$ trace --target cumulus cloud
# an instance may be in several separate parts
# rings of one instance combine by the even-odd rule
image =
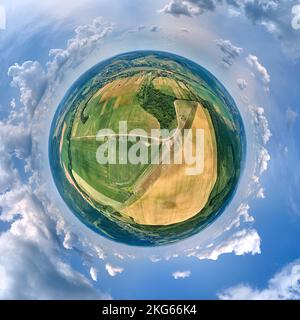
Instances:
[[[238,78],[237,81],[237,86],[238,86],[240,90],[242,90],[246,89],[246,88],[248,84],[246,80],[241,78]]]
[[[245,15],[255,24],[261,25],[267,29],[267,31],[274,35],[278,39],[282,42],[283,46],[285,52],[292,57],[299,57],[300,53],[300,49],[299,44],[297,30],[295,30],[291,27],[292,15],[292,9],[294,5],[299,4],[298,0],[244,0],[242,4],[244,8]]]
[[[260,187],[258,191],[257,192],[257,196],[256,194],[257,198],[264,199],[265,197],[265,191],[263,187]]]
[[[170,14],[176,17],[183,15],[191,17],[194,13],[195,14],[193,7],[186,1],[175,0],[171,0],[171,2],[165,5],[160,11],[166,14]]]
[[[267,149],[263,147],[261,147],[258,154],[257,165],[258,171],[260,175],[265,171],[268,169],[268,163],[271,159],[271,157]]]
[[[5,122],[0,122],[0,132],[1,144],[0,149],[8,153],[16,156],[21,159],[24,159],[30,155],[31,149],[31,133],[29,129],[22,123],[17,124],[19,125],[15,125]]]
[[[17,63],[11,66],[8,71],[8,75],[12,80],[11,85],[19,89],[20,93],[20,101],[24,106],[29,115],[32,116],[37,106],[44,94],[48,84],[51,83],[58,78],[63,76],[62,68],[74,68],[84,61],[86,56],[94,51],[100,45],[102,40],[112,32],[112,26],[105,23],[101,17],[96,17],[91,24],[83,25],[76,28],[74,37],[68,40],[67,47],[64,49],[51,49],[49,53],[50,60],[48,61],[45,70],[38,61],[26,61],[21,65]]]
[[[106,24],[101,17],[98,17],[93,20],[93,23],[80,26],[75,29],[75,36],[68,40],[67,47],[64,49],[51,49],[49,53],[50,60],[47,64],[47,68],[48,70],[47,74],[50,78],[54,79],[62,74],[58,73],[61,68],[66,67],[74,68],[84,61],[85,57],[93,52],[101,43],[101,41],[111,33],[113,29],[111,25]]]
[[[234,8],[229,8],[228,11],[229,18],[230,17],[232,18],[237,17],[241,15],[241,12],[238,10]]]
[[[93,289],[87,278],[75,270],[61,259],[63,255],[55,230],[55,224],[46,214],[42,204],[28,186],[19,186],[19,187],[9,191],[0,196],[0,205],[3,209],[0,219],[11,224],[9,230],[1,234],[0,239],[0,249],[1,253],[0,262],[0,299],[69,299],[90,298],[101,298]]]
[[[123,268],[116,266],[110,265],[112,264],[107,263],[105,266],[106,269],[108,273],[111,277],[114,277],[119,274],[123,272],[124,270]]]
[[[239,57],[243,50],[242,48],[235,46],[229,40],[217,39],[219,40],[215,40],[216,45],[218,46],[222,53],[222,62],[223,66],[227,67],[227,68],[231,66],[238,57]]]
[[[30,130],[25,127],[23,123],[16,125],[6,122],[0,122],[0,139],[1,143],[0,148],[0,194],[10,190],[13,186],[17,184],[19,180],[19,174],[17,169],[12,160],[12,157],[16,157],[22,160],[26,159],[29,156],[31,148],[31,143]]]
[[[4,151],[0,151],[0,194],[5,192],[9,186],[13,185],[16,180],[17,180],[18,174],[17,170],[14,168],[10,160],[10,157]]]
[[[20,100],[23,104],[28,112],[32,115],[44,92],[47,84],[47,80],[45,72],[41,66],[37,61],[27,61],[20,65],[17,63],[9,68],[8,72],[8,76],[12,78],[11,84],[16,87],[20,89]]]
[[[245,17],[252,23],[266,29],[270,33],[281,42],[285,53],[293,58],[300,58],[300,46],[298,30],[292,28],[291,24],[293,16],[292,13],[292,9],[295,5],[299,5],[299,0],[226,0],[222,1],[216,0],[170,0],[160,11],[166,14],[170,14],[176,17],[184,16],[191,17],[208,12],[212,12],[225,3],[228,5],[228,13],[229,17],[237,16],[239,12],[243,12]]]
[[[270,82],[271,79],[269,74],[267,70],[259,61],[257,56],[250,54],[249,54],[246,59],[246,60],[250,67],[251,65],[253,72],[254,70],[254,75],[257,75],[264,85],[267,87]]]
[[[20,127],[4,124],[1,128],[14,129],[3,140],[2,148],[6,151],[0,151],[1,167],[9,174],[9,178],[1,174],[0,183],[1,190],[0,199],[1,214],[0,220],[9,225],[8,230],[0,234],[0,250],[1,254],[0,261],[0,299],[77,299],[88,298],[92,299],[109,298],[109,296],[103,295],[95,291],[87,278],[76,270],[69,264],[65,262],[67,256],[60,240],[58,229],[59,221],[56,223],[55,214],[51,207],[47,207],[38,188],[34,190],[31,185],[21,179],[13,166],[12,156],[17,153],[20,157],[29,155],[27,150],[23,150],[28,143],[28,136],[21,123]],[[67,246],[64,239],[63,243],[64,248],[71,248],[71,235]],[[5,134],[0,129],[0,136]],[[2,160],[6,159],[7,163]]]
[[[261,253],[260,246],[261,241],[259,236],[256,230],[252,229],[244,229],[235,233],[224,240],[219,244],[215,245],[200,252],[190,252],[189,256],[194,256],[201,260],[207,259],[212,260],[217,260],[220,255],[228,253],[234,253],[237,255],[251,254],[253,255]]]
[[[186,271],[176,271],[172,273],[173,278],[176,280],[181,279],[185,279],[189,277],[190,277],[191,273],[192,272],[188,270]]]
[[[236,286],[225,290],[217,295],[219,298],[225,300],[239,300],[237,299],[246,300],[300,300],[300,261],[298,260],[284,268],[272,278],[268,282],[267,288],[262,289],[254,288],[248,285],[242,284]]]
[[[260,183],[260,177],[268,168],[268,164],[271,159],[271,156],[266,148],[266,144],[267,144],[272,135],[270,130],[268,121],[265,115],[264,108],[251,105],[248,105],[248,107],[252,120],[254,127],[254,133],[257,139],[256,146],[256,160],[251,179],[248,185],[248,189],[247,196],[254,194],[258,198],[263,199],[265,196],[265,192],[263,188]]]
[[[164,6],[160,11],[166,14],[170,14],[176,17],[182,16],[186,16],[190,17],[199,15],[203,14],[208,11],[213,12],[222,1],[216,0],[172,0]],[[225,2],[232,6],[236,7],[238,3],[238,0],[225,0]]]
[[[270,139],[272,135],[271,130],[270,132],[268,121],[265,115],[264,116],[265,113],[264,108],[250,105],[248,106],[250,113],[251,113],[253,122],[256,127],[257,132],[258,131],[264,145],[268,144],[267,143]]]
[[[249,211],[250,211],[250,207],[248,203],[241,203],[238,207],[236,211],[237,215],[225,229],[225,231],[229,231],[230,230],[234,227],[237,228],[241,226],[241,222],[248,223],[254,222],[254,218],[251,215]]]
[[[9,68],[8,74],[11,78],[12,85],[19,88],[21,105],[17,105],[16,99],[12,99],[11,112],[7,119],[0,122],[0,138],[1,142],[0,151],[0,220],[4,222],[9,226],[0,234],[0,299],[106,299],[111,297],[96,291],[88,278],[88,271],[84,267],[93,264],[95,258],[104,259],[105,255],[101,247],[84,239],[79,239],[71,231],[48,191],[45,181],[40,181],[40,174],[35,162],[39,156],[38,152],[32,153],[33,135],[31,131],[34,123],[32,117],[37,107],[47,110],[49,101],[43,97],[52,95],[60,84],[62,71],[70,68],[74,68],[84,61],[110,32],[112,28],[102,23],[98,17],[90,24],[78,27],[75,31],[75,36],[69,40],[66,49],[55,49],[50,52],[50,59],[45,69],[37,61],[27,61],[22,64],[15,64]],[[80,272],[73,264],[71,257],[80,255],[83,262]],[[90,270],[91,279],[96,280],[96,270],[93,266]],[[22,161],[22,165],[15,161],[16,156]]]

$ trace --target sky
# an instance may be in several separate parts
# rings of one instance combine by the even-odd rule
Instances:
[[[300,299],[300,197],[300,156],[299,125],[300,93],[300,1],[294,0],[100,0],[58,1],[0,0],[0,263],[0,299]],[[223,214],[210,226],[195,236],[172,245],[154,248],[138,248],[116,243],[97,235],[76,219],[60,197],[52,180],[48,157],[48,141],[51,121],[58,105],[67,90],[81,74],[97,63],[116,54],[141,49],[160,50],[176,53],[195,61],[209,70],[223,83],[234,99],[244,120],[248,145],[246,164],[235,195]]]

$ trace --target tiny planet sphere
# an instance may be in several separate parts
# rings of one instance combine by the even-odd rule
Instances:
[[[152,51],[137,51],[118,55],[96,65],[82,75],[67,92],[58,107],[52,122],[49,139],[49,160],[54,181],[61,196],[69,208],[85,225],[104,237],[129,245],[142,246],[154,246],[171,244],[196,234],[208,226],[221,215],[235,194],[245,158],[246,142],[244,127],[239,111],[233,99],[221,83],[209,72],[201,66],[183,57],[166,52]]]

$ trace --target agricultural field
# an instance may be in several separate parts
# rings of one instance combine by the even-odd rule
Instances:
[[[63,100],[54,119],[49,147],[54,179],[60,193],[68,205],[78,218],[97,232],[114,240],[136,245],[156,245],[170,243],[199,232],[221,214],[233,195],[242,169],[245,145],[243,126],[238,110],[229,94],[216,78],[203,68],[184,58],[170,54],[151,51],[128,53],[110,59],[95,66],[77,81]],[[104,146],[108,138],[97,134],[103,129],[108,129],[114,132],[117,151],[124,139],[128,140],[126,146],[127,154],[131,152],[136,142],[142,143],[147,153],[147,163],[124,163],[116,152],[116,163],[99,163],[96,156],[99,148]],[[171,140],[185,129],[191,129],[194,137],[198,129],[204,133],[202,148],[199,152],[193,137],[192,146],[193,155],[200,154],[203,160],[203,168],[193,176],[186,173],[192,166],[185,162],[176,163],[175,157],[183,154],[183,146],[176,149]],[[169,130],[169,136],[159,137],[151,137],[152,129]],[[150,163],[153,144],[159,145],[155,152],[159,154],[157,163]],[[170,164],[163,163],[163,150],[172,152]],[[127,125],[127,134],[119,133],[119,124],[126,121]],[[129,132],[135,129],[143,129],[147,136],[133,135]]]
[[[174,163],[163,167],[159,177],[151,186],[144,195],[130,206],[128,206],[123,212],[133,218],[136,223],[147,225],[165,225],[177,223],[184,221],[192,217],[202,210],[206,204],[217,178],[217,152],[215,134],[209,114],[199,103],[192,124],[192,129],[202,128],[205,132],[204,157],[204,171],[196,175],[187,175],[186,172],[188,165],[185,163],[179,165]],[[196,149],[194,140],[193,145],[193,153]],[[183,103],[189,104],[188,101]],[[182,148],[179,152],[183,152]]]

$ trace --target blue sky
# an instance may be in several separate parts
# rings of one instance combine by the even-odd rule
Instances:
[[[212,0],[129,0],[107,1],[79,0],[74,7],[73,1],[54,1],[0,1],[6,10],[7,20],[6,30],[0,30],[0,208],[0,298],[52,299],[56,298],[173,299],[300,299],[300,293],[300,250],[299,243],[300,219],[299,208],[300,168],[299,164],[300,52],[300,31],[292,28],[292,8],[300,1],[274,0],[240,0],[222,3]],[[235,197],[222,216],[213,225],[196,236],[171,246],[150,249],[129,247],[103,239],[82,225],[68,210],[56,190],[50,175],[47,153],[47,142],[52,117],[61,98],[78,76],[96,63],[115,54],[138,49],[158,49],[178,53],[203,65],[221,81],[233,96],[243,117],[247,132],[248,152],[246,167]],[[238,79],[244,83],[242,90],[238,85]],[[31,9],[23,14],[24,7]]]

